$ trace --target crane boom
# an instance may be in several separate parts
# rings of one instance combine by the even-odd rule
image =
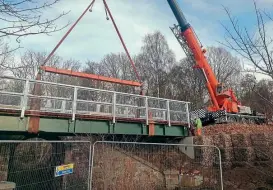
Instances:
[[[238,107],[239,103],[235,95],[231,89],[224,90],[223,84],[219,83],[212,69],[205,56],[205,51],[199,43],[198,39],[195,34],[193,29],[186,19],[178,5],[177,0],[167,0],[172,11],[179,25],[180,29],[179,33],[181,37],[185,40],[185,44],[187,45],[190,52],[193,57],[195,63],[194,68],[199,69],[204,76],[207,88],[211,98],[212,104],[208,109],[211,111],[225,110],[232,113],[238,113]]]

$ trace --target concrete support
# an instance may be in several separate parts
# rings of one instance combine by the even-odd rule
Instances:
[[[16,188],[16,184],[14,182],[2,181],[0,183],[0,190],[12,190]]]
[[[186,137],[180,141],[180,144],[187,145],[191,145],[189,146],[180,146],[179,149],[188,156],[192,159],[196,158],[195,157],[194,151],[194,147],[192,146],[193,144],[193,137]]]

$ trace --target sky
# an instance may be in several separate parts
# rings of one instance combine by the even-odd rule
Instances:
[[[139,53],[142,43],[143,37],[147,34],[158,30],[164,35],[170,47],[175,54],[177,60],[186,56],[176,40],[169,27],[177,23],[173,14],[166,0],[107,0],[109,6],[130,53],[133,55]],[[105,11],[102,0],[97,0],[91,12],[87,13],[55,53],[67,59],[72,58],[84,62],[88,60],[97,61],[101,60],[105,54],[124,52],[123,48],[114,29],[111,21],[106,19]],[[255,18],[253,0],[177,0],[187,20],[191,24],[202,43],[204,47],[211,46],[220,46],[220,42],[224,42],[225,32],[221,24],[228,24],[228,18],[224,11],[223,6],[227,7],[231,11],[232,15],[237,17],[241,23],[252,31],[255,31]],[[68,22],[74,22],[89,4],[91,0],[62,0],[60,3],[45,12],[44,17],[53,17],[65,11],[70,11],[70,13],[58,21],[59,26],[64,25]],[[69,28],[67,28],[59,32],[55,33],[50,36],[43,35],[35,36],[30,36],[22,40],[21,46],[25,48],[18,51],[17,56],[24,53],[25,49],[50,52]],[[273,12],[273,0],[256,0],[259,8],[266,9]]]

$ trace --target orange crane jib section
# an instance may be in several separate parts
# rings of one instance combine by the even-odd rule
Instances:
[[[99,75],[92,74],[79,72],[74,71],[65,69],[60,69],[52,67],[46,66],[41,66],[40,69],[46,72],[71,76],[82,78],[97,80],[106,82],[115,83],[119,84],[132,86],[139,87],[141,86],[141,83],[135,81],[116,79],[118,78],[107,77]]]

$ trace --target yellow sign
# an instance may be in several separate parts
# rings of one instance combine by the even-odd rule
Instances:
[[[55,173],[55,177],[62,176],[64,175],[73,173],[74,164],[68,164],[66,165],[56,166]]]

